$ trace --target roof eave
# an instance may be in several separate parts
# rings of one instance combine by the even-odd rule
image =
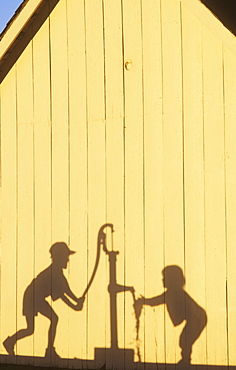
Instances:
[[[28,1],[14,20],[9,26],[3,36],[0,42],[0,61],[4,59],[5,55],[7,54],[14,43],[15,41],[24,29],[29,22],[30,19],[34,16],[38,9],[44,1],[45,0],[30,0],[32,1]]]

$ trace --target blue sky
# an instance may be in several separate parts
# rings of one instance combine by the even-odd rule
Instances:
[[[10,19],[13,15],[15,11],[22,2],[24,0],[0,0],[0,34],[4,28],[6,24]]]

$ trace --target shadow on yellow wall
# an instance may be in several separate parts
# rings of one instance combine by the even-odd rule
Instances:
[[[48,346],[45,353],[45,357],[50,357],[55,358],[59,357],[56,352],[54,347],[54,343],[58,321],[58,316],[46,300],[47,297],[51,296],[52,300],[62,299],[68,306],[77,311],[82,310],[84,299],[86,297],[77,298],[71,290],[67,281],[63,273],[63,269],[66,269],[69,261],[69,255],[76,253],[69,249],[66,243],[62,242],[57,242],[51,246],[50,251],[52,259],[52,264],[40,273],[30,284],[25,291],[23,299],[23,314],[26,319],[27,327],[18,331],[12,336],[7,338],[3,343],[4,346],[9,355],[14,356],[14,347],[17,341],[33,334],[34,332],[34,323],[35,317],[40,313],[51,321],[48,336]],[[72,303],[70,299],[71,299],[77,304]]]
[[[117,293],[130,291],[133,297],[136,320],[137,344],[139,340],[139,319],[144,305],[153,306],[165,304],[173,325],[177,326],[186,321],[185,325],[179,339],[182,358],[178,364],[159,364],[158,369],[175,369],[202,368],[206,365],[191,365],[191,354],[193,344],[199,337],[208,322],[206,313],[189,295],[184,289],[185,279],[182,269],[175,265],[167,266],[162,270],[164,293],[151,298],[140,297],[136,300],[134,287],[119,285],[116,280],[116,260],[119,252],[112,250],[108,250],[106,241],[108,229],[112,234],[114,230],[112,224],[105,224],[99,229],[97,241],[97,254],[93,272],[82,297],[77,298],[71,290],[67,280],[63,273],[63,269],[66,269],[69,259],[75,252],[69,249],[66,243],[58,242],[52,245],[50,249],[52,263],[35,278],[26,289],[23,298],[23,314],[26,319],[27,326],[4,340],[4,346],[9,355],[0,355],[0,362],[9,362],[10,355],[12,362],[29,363],[30,356],[15,356],[14,347],[17,341],[33,334],[35,317],[40,313],[51,321],[48,334],[48,345],[44,358],[37,358],[37,364],[43,365],[48,363],[63,367],[66,363],[75,368],[128,369],[140,369],[144,366],[148,369],[156,369],[157,364],[143,362],[137,345],[139,362],[134,362],[134,349],[119,348],[117,328]],[[95,348],[94,360],[70,359],[64,359],[59,357],[54,348],[54,342],[59,318],[45,298],[51,297],[53,301],[60,299],[70,307],[77,311],[82,310],[85,297],[95,277],[99,262],[101,249],[108,256],[109,264],[109,281],[108,290],[110,297],[110,348]],[[207,365],[211,369],[225,369],[230,367]]]
[[[163,276],[163,285],[167,290],[162,294],[148,299],[143,297],[140,298],[135,302],[136,312],[138,311],[138,316],[141,312],[142,305],[157,306],[162,304],[166,304],[169,315],[174,326],[179,326],[185,319],[186,323],[184,327],[179,339],[179,345],[181,349],[181,355],[182,357],[179,364],[187,365],[190,364],[191,360],[192,347],[194,343],[201,334],[207,323],[207,317],[205,312],[188,294],[184,289],[185,279],[182,269],[178,266],[172,265],[164,268],[162,272]]]

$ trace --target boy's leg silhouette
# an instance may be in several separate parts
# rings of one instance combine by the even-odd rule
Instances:
[[[3,344],[7,351],[10,355],[14,355],[14,347],[17,341],[28,336],[32,335],[34,332],[34,316],[32,315],[28,316],[26,316],[26,319],[27,327],[18,331],[12,336],[7,338],[3,343]]]
[[[49,330],[48,335],[48,346],[46,350],[45,356],[52,356],[58,358],[60,358],[56,352],[54,346],[53,348],[55,338],[58,321],[58,317],[52,308],[46,300],[43,300],[40,305],[40,308],[38,308],[38,312],[40,313],[51,321]],[[14,347],[17,341],[33,334],[35,325],[34,324],[35,317],[31,310],[31,312],[25,314],[26,319],[27,327],[18,331],[12,336],[7,338],[3,343],[3,344],[7,351],[11,355],[15,355],[14,351]]]
[[[43,306],[42,304],[39,311],[42,315],[46,317],[51,321],[49,330],[48,335],[48,346],[46,350],[45,356],[53,356],[59,358],[58,354],[57,354],[53,345],[54,345],[55,336],[56,334],[56,330],[58,322],[58,317],[54,310],[52,308],[48,303],[49,302],[45,301],[44,302]]]

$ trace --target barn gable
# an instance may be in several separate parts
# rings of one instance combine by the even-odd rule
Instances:
[[[221,0],[201,0],[201,2],[205,5],[215,14],[218,19],[220,19],[223,24],[235,35],[236,33],[235,21],[236,15],[236,5],[234,0],[226,0],[222,2]]]
[[[11,358],[2,344],[0,362],[50,366],[55,365],[82,368],[99,368],[106,362],[108,368],[130,369],[137,368],[159,368],[173,369],[181,359],[181,351],[186,353],[192,344],[191,362],[197,368],[236,369],[235,341],[236,319],[235,229],[236,207],[234,191],[236,182],[235,124],[236,70],[236,39],[198,0],[59,0],[33,1],[29,0],[3,35],[0,45],[1,61],[1,331],[1,342],[25,326],[25,319],[22,315],[22,298],[31,281],[50,264],[50,246],[57,242],[66,242],[77,254],[71,255],[69,265],[64,274],[77,297],[85,296],[84,309],[79,312],[68,307],[61,299],[46,298],[59,317],[54,346],[61,359],[45,355],[50,321],[40,314],[36,317],[34,334],[18,341],[15,350],[17,357]],[[172,291],[172,307],[166,307],[166,299],[158,306],[143,305],[139,318],[133,306],[140,295],[151,299],[166,291],[165,270],[170,267],[169,281],[174,285],[176,265],[186,286]],[[195,338],[187,336],[180,349],[179,341],[186,322],[190,322]],[[169,315],[171,309],[179,320],[175,327]],[[103,232],[107,234],[107,250],[104,246]],[[196,333],[201,325],[202,332]]]

